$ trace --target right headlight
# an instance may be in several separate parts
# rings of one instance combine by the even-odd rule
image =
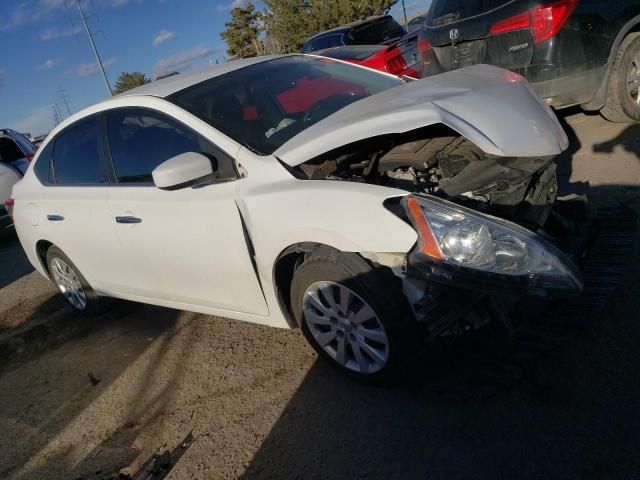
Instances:
[[[418,247],[410,254],[410,264],[420,267],[427,274],[440,281],[478,288],[487,289],[519,288],[528,290],[532,293],[543,293],[551,290],[577,294],[583,288],[579,272],[573,264],[562,252],[538,235],[511,222],[484,214],[435,197],[410,196],[402,200],[408,216],[419,235]]]

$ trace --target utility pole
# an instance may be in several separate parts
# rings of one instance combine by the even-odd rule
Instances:
[[[402,6],[404,18],[405,27],[408,27],[407,15],[406,13],[405,0],[402,0]]]
[[[70,115],[71,117],[71,113],[69,105],[69,101],[64,90],[60,87],[57,91],[57,92],[62,103],[66,106],[66,109],[69,117]]]
[[[113,95],[113,92],[110,85],[100,57],[93,38],[93,34],[90,30],[87,23],[87,18],[82,8],[81,4],[81,0],[76,0],[76,4],[80,13],[81,17],[85,30],[90,42],[91,46],[96,58],[98,66],[100,70],[106,86],[110,96]]]

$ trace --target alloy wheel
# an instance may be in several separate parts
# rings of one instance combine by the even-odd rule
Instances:
[[[389,356],[389,339],[382,323],[371,306],[352,290],[341,284],[328,281],[320,281],[312,284],[306,289],[303,299],[303,308],[304,320],[313,338],[324,351],[339,364],[352,371],[364,374],[371,374],[380,371],[387,363]]]
[[[640,53],[631,60],[627,74],[627,93],[634,104],[640,105]]]
[[[79,310],[84,310],[87,305],[86,295],[78,277],[72,268],[62,259],[55,257],[50,261],[50,268],[54,281],[61,292],[72,306]]]

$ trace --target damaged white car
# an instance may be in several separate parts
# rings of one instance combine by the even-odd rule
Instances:
[[[320,57],[293,55],[240,60],[151,83],[73,115],[50,134],[23,180],[13,189],[14,215],[18,236],[33,266],[56,284],[75,310],[96,313],[109,296],[281,327],[299,327],[317,352],[345,373],[376,383],[394,381],[426,341],[441,335],[452,335],[473,309],[504,296],[577,294],[582,288],[580,273],[567,256],[542,231],[556,198],[555,158],[569,143],[554,114],[540,101],[521,76],[484,64],[410,83],[379,72]]]

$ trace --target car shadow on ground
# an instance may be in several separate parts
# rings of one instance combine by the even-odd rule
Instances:
[[[154,376],[154,370],[161,361],[165,345],[176,332],[178,311],[116,301],[108,314],[92,318],[83,317],[67,306],[61,296],[56,295],[42,302],[15,331],[2,331],[4,341],[0,343],[0,422],[2,433],[0,456],[0,478],[68,478],[78,472],[115,471],[130,464],[139,453],[133,446],[134,435],[140,427],[140,418],[158,415],[174,384],[175,377],[169,378],[162,390],[154,393],[152,399],[147,396],[147,384]],[[84,458],[63,447],[44,461],[34,458],[46,445],[53,444],[64,435],[64,431],[90,408],[106,408],[98,406],[100,397],[146,352],[149,356],[137,381],[131,382],[131,390],[122,393],[123,405],[111,405],[109,410],[122,420],[120,427],[95,450]],[[99,410],[91,421],[100,422]]]

